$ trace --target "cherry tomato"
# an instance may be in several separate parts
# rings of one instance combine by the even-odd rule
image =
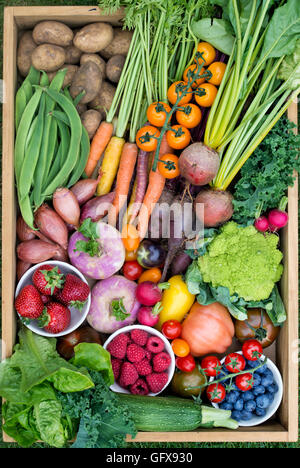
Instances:
[[[191,135],[188,129],[180,125],[175,125],[171,127],[171,129],[167,131],[166,135],[166,139],[168,144],[171,148],[179,150],[184,148],[188,146],[190,142],[191,138]]]
[[[216,55],[216,51],[214,47],[210,44],[206,42],[200,42],[197,47],[197,52],[202,54],[202,57],[205,62],[206,65],[208,65],[212,63],[215,59]]]
[[[185,94],[186,84],[184,81],[178,81],[176,82],[175,82],[169,87],[167,95],[169,102],[174,105],[177,101],[178,97],[179,97],[183,94],[183,90]],[[178,103],[180,105],[186,104],[190,102],[192,98],[192,92],[190,91],[182,97]]]
[[[178,165],[178,159],[179,159],[176,155],[167,153],[159,158],[158,167],[158,169],[162,176],[168,179],[172,179],[178,176],[180,173]]]
[[[183,126],[189,129],[194,128],[200,123],[202,116],[201,110],[200,109],[197,105],[188,103],[188,104],[183,105],[180,110],[176,111],[176,118],[178,123]]]
[[[137,230],[134,225],[128,224],[123,227],[121,236],[124,246],[127,251],[134,251],[138,248],[140,241]]]
[[[133,261],[129,261],[124,263],[123,267],[123,271],[124,277],[130,280],[134,281],[138,279],[142,273],[143,271],[143,269],[139,263],[135,260]]]
[[[182,327],[180,322],[174,319],[175,320],[169,320],[163,323],[162,328],[162,330],[161,330],[163,334],[167,339],[174,340],[180,336],[181,335]]]
[[[246,365],[246,362],[244,358],[241,354],[235,353],[231,353],[226,356],[225,361],[225,366],[227,370],[231,373],[237,373],[244,370]]]
[[[195,99],[198,105],[204,107],[211,107],[215,99],[217,94],[217,90],[216,86],[210,83],[204,83],[204,84],[197,88],[197,92],[195,94]],[[201,95],[199,94],[203,92],[204,90],[205,94]]]
[[[222,384],[218,383],[212,383],[207,387],[206,392],[208,397],[210,401],[214,403],[218,403],[222,402],[225,398],[226,396],[226,392],[225,388]]]
[[[158,127],[162,127],[165,123],[166,119],[166,114],[170,112],[171,110],[170,106],[167,104],[163,102],[154,102],[148,107],[147,112],[147,118],[151,125]]]
[[[193,79],[193,75],[197,73],[199,68],[197,64],[191,64],[184,72],[183,77],[183,81],[187,83],[192,81],[191,80]],[[200,85],[205,82],[205,78],[199,78],[193,83],[192,88],[196,88]],[[204,70],[206,69],[202,68],[199,76],[200,76],[206,71]]]
[[[153,267],[143,272],[139,278],[138,283],[141,283],[146,281],[150,281],[156,283],[157,283],[160,281],[162,274],[160,269],[156,267]]]
[[[244,374],[240,374],[236,376],[235,381],[236,386],[242,391],[246,391],[250,390],[253,386],[253,375],[250,373],[246,373]]]
[[[226,64],[222,62],[213,62],[208,68],[208,70],[212,73],[212,77],[206,80],[208,81],[212,84],[217,86],[220,85],[221,82],[223,78],[226,68]]]
[[[160,134],[159,130],[156,127],[148,125],[143,127],[137,132],[136,137],[136,143],[139,148],[147,152],[150,152],[155,150],[157,146],[157,139],[159,138]]]
[[[125,253],[125,261],[130,261],[137,260],[137,249],[132,251],[127,251],[126,249]]]
[[[187,342],[184,340],[180,338],[177,338],[173,340],[171,344],[174,354],[179,357],[184,357],[190,354],[190,348]]]
[[[186,355],[188,356],[182,357],[177,357],[176,360],[176,365],[178,369],[184,372],[192,372],[195,368],[196,365],[194,357],[190,354]]]
[[[261,343],[257,340],[252,339],[245,341],[242,347],[242,351],[245,358],[251,361],[255,361],[260,358],[263,352],[263,349]]]
[[[201,367],[205,374],[210,377],[216,377],[220,372],[222,368],[222,366],[219,359],[215,356],[208,356],[204,358],[203,358],[201,362]]]

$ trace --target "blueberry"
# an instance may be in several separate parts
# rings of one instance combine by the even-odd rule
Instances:
[[[267,371],[267,367],[265,363],[263,366],[256,370],[258,371],[255,371],[259,374],[263,374]],[[256,361],[257,363],[258,366],[258,361]],[[254,367],[256,367],[255,365]]]
[[[227,393],[226,398],[226,402],[234,404],[238,398],[239,396],[239,392],[238,392],[234,390],[230,391],[232,392]]]
[[[261,385],[256,386],[258,387],[253,388],[252,393],[253,391],[254,396],[256,396],[261,395],[265,393],[265,387]]]
[[[223,401],[223,402],[219,404],[219,408],[225,410],[232,410],[233,408],[233,404],[226,401]]]
[[[244,403],[244,410],[251,412],[253,412],[255,410],[256,406],[256,402],[253,400],[249,400],[245,402]]]
[[[255,397],[252,391],[250,390],[242,393],[242,397],[244,401],[249,401],[254,399]]]
[[[265,409],[270,405],[270,403],[269,399],[266,394],[262,395],[259,395],[256,399],[256,404],[258,408]]]
[[[244,410],[242,410],[241,413],[241,418],[243,421],[247,421],[251,419],[252,417],[252,416],[251,412]]]
[[[250,368],[255,368],[259,365],[258,361],[254,361],[246,360],[246,365]]]
[[[242,417],[241,412],[236,410],[234,410],[233,412],[232,410],[231,417],[231,418],[237,421],[241,421]]]
[[[264,417],[266,414],[266,410],[261,408],[256,407],[255,412],[256,415],[260,417]]]
[[[243,409],[244,405],[244,400],[242,398],[238,398],[234,404],[234,409],[238,411],[241,411]]]
[[[274,375],[265,374],[263,376],[262,374],[261,384],[265,387],[267,387],[273,384],[274,381],[273,376]]]
[[[256,373],[254,373],[253,378],[253,387],[256,387],[261,384],[261,381],[262,379],[260,375]]]
[[[277,393],[278,389],[279,389],[277,384],[275,382],[273,383],[272,384],[268,386],[267,390],[271,393],[275,393],[273,394]]]
[[[267,368],[266,369],[264,372],[264,375],[267,376],[267,375],[271,377],[275,377],[273,375],[273,371],[272,373],[271,369]]]
[[[268,390],[265,394],[269,400],[269,404],[271,404],[273,402],[274,398],[274,393],[268,392]]]

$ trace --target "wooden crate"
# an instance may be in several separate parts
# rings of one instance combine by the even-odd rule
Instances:
[[[2,353],[3,358],[11,355],[16,336],[16,322],[13,304],[15,287],[16,258],[15,253],[16,229],[16,206],[13,163],[14,145],[14,102],[17,78],[16,56],[18,32],[22,30],[31,28],[40,20],[59,20],[73,27],[104,20],[117,26],[122,17],[122,11],[110,16],[102,14],[97,7],[71,7],[6,7],[4,17],[4,76],[3,139],[2,184],[3,182],[2,239]],[[284,383],[283,401],[275,419],[257,427],[243,428],[233,431],[223,429],[201,430],[186,432],[153,433],[141,432],[136,437],[135,442],[290,442],[298,440],[298,266],[297,262],[298,256],[298,199],[297,184],[288,191],[289,202],[288,206],[290,221],[283,234],[282,244],[284,252],[284,273],[281,285],[281,290],[287,312],[288,318],[276,343],[276,362],[282,374]],[[288,114],[290,119],[297,123],[297,104],[293,103],[289,109]],[[11,440],[4,434],[4,441]]]

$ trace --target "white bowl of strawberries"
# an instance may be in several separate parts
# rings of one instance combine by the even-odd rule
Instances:
[[[137,394],[142,395],[155,396],[162,392],[169,384],[173,376],[175,369],[175,357],[169,341],[158,331],[151,327],[140,325],[133,325],[119,329],[108,338],[103,346],[111,355],[112,366],[115,378],[115,383],[110,387],[114,392]]]
[[[15,294],[15,308],[22,322],[31,330],[40,335],[48,337],[57,337],[65,335],[77,329],[85,320],[89,310],[91,301],[90,287],[82,273],[73,266],[67,263],[58,261],[48,261],[35,265],[27,270],[18,283]]]

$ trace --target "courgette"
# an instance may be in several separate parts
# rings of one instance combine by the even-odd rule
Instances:
[[[201,427],[211,428],[214,427],[223,427],[231,429],[235,429],[239,426],[237,422],[231,418],[231,411],[223,410],[201,405],[197,402],[175,397],[156,397],[126,394],[118,394],[122,404],[126,405],[132,416],[137,430],[152,432],[174,432],[191,431]]]

